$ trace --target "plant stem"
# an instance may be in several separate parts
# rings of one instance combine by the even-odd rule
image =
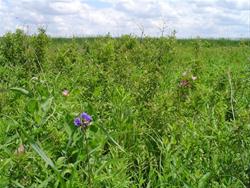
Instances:
[[[233,102],[233,90],[231,78],[230,71],[228,71],[228,76],[230,88],[230,99],[231,109],[233,117],[234,122],[235,120],[235,116]]]
[[[87,160],[88,177],[88,187],[90,188],[94,187],[92,185],[92,170],[90,164],[90,158],[89,154],[88,145],[89,144],[88,141],[86,130],[86,128],[82,128],[82,131],[84,135],[85,143],[86,150]]]

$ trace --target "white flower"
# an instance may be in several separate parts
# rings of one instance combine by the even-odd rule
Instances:
[[[31,80],[34,81],[34,82],[39,80],[38,77],[32,77]]]
[[[192,79],[193,81],[197,79],[197,77],[192,75]]]
[[[182,73],[182,76],[186,76],[187,75],[187,71],[186,71]]]

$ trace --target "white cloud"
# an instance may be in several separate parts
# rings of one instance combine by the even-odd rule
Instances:
[[[9,30],[14,30],[18,27],[29,28],[30,32],[34,32],[38,26],[46,26],[49,34],[53,36],[91,35],[106,34],[109,32],[114,35],[119,35],[129,33],[139,34],[140,32],[138,25],[143,25],[145,30],[145,35],[160,35],[159,28],[164,19],[167,24],[167,31],[169,32],[176,28],[178,37],[193,37],[197,36],[206,37],[250,37],[248,28],[250,13],[250,0],[93,0],[31,0],[9,1],[0,0],[0,35]]]

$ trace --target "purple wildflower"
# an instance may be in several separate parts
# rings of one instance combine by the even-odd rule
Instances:
[[[84,119],[84,120],[89,122],[92,121],[92,117],[86,113],[84,111],[81,115],[81,118]]]
[[[77,127],[78,126],[86,127],[91,123],[92,119],[92,117],[86,113],[84,111],[80,116],[80,117],[75,118],[74,123]]]
[[[79,126],[83,123],[81,123],[81,120],[78,116],[77,118],[75,118],[74,122],[75,126]]]

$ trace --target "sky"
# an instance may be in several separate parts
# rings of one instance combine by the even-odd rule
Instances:
[[[65,37],[78,36],[88,36],[105,35],[109,33],[113,36],[119,36],[126,34],[140,35],[143,31],[146,36],[160,36],[161,34],[168,35],[174,30],[177,32],[176,36],[180,38],[193,38],[197,37],[208,38],[250,38],[250,0],[0,0],[0,36],[9,31],[14,31],[19,27],[29,34],[35,33],[38,27],[45,27],[49,36],[61,36]]]

